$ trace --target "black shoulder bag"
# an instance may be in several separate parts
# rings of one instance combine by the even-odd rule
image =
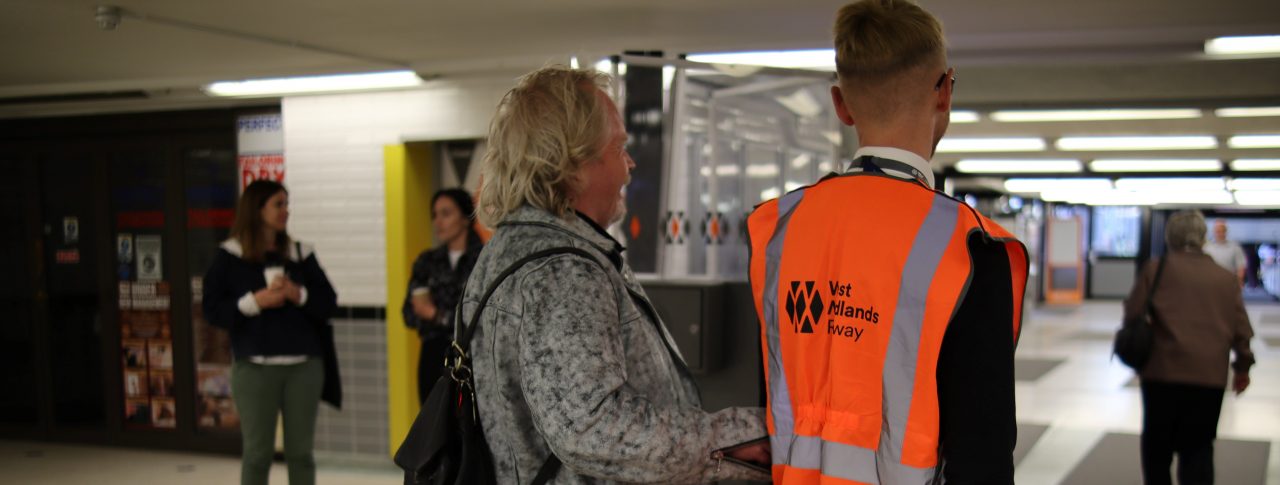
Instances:
[[[577,254],[597,263],[596,258],[585,250],[571,247],[562,247],[538,251],[515,262],[502,271],[487,288],[466,327],[461,327],[462,304],[465,298],[460,298],[454,317],[457,332],[442,376],[434,385],[394,458],[394,462],[405,471],[405,485],[487,485],[496,484],[490,450],[484,436],[475,399],[475,386],[470,366],[469,345],[478,325],[482,311],[495,290],[506,278],[531,261],[558,254]],[[542,466],[533,480],[532,485],[543,485],[552,479],[562,464],[553,453]]]
[[[1167,259],[1167,255],[1159,261],[1154,281],[1147,293],[1146,305],[1143,313],[1134,316],[1126,320],[1116,334],[1113,347],[1113,354],[1136,372],[1141,372],[1151,356],[1154,338],[1154,326],[1156,319],[1153,298],[1160,281]]]

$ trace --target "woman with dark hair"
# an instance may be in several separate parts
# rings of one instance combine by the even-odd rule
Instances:
[[[402,310],[406,325],[417,330],[422,343],[418,369],[418,389],[420,402],[425,400],[432,386],[440,376],[446,354],[453,337],[453,313],[464,286],[480,254],[483,244],[475,227],[475,208],[471,195],[463,189],[454,188],[439,191],[432,197],[432,223],[438,245],[420,254],[414,264]]]
[[[273,457],[277,414],[283,418],[284,451],[290,485],[307,485],[315,483],[315,465],[312,453],[318,404],[322,397],[336,407],[341,404],[332,333],[328,320],[336,306],[336,294],[318,262],[311,246],[292,240],[286,231],[289,214],[287,189],[277,182],[260,180],[247,185],[239,200],[230,238],[222,244],[203,281],[203,308],[208,321],[229,331],[234,359],[231,378],[232,394],[240,419],[243,449],[241,485],[266,484]]]

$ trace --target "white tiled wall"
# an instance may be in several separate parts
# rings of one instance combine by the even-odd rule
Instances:
[[[294,237],[316,245],[318,256],[338,293],[339,304],[347,306],[386,306],[385,211],[383,146],[405,142],[483,137],[495,108],[502,95],[514,85],[514,79],[506,76],[489,79],[471,79],[464,81],[435,81],[423,88],[408,91],[293,97],[282,100],[286,178],[291,197],[290,231]]]

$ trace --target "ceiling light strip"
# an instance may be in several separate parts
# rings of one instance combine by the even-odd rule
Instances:
[[[1073,136],[1060,138],[1057,142],[1057,146],[1060,150],[1069,151],[1115,151],[1138,150],[1184,150],[1213,149],[1218,148],[1218,143],[1215,137],[1208,135],[1189,135],[1187,136]]]
[[[1202,117],[1202,111],[1198,109],[1182,108],[1176,109],[1099,109],[1077,110],[1009,110],[992,112],[990,116],[994,121],[1015,123],[1030,122],[1102,121],[1123,120],[1193,119]]]

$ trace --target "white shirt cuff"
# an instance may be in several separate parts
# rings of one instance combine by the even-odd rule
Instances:
[[[300,296],[298,306],[303,306],[306,304],[308,297],[308,290],[304,287],[300,287]]]
[[[238,300],[238,307],[241,313],[248,317],[253,317],[258,315],[261,313],[261,309],[257,303],[255,298],[253,292],[247,293]]]

